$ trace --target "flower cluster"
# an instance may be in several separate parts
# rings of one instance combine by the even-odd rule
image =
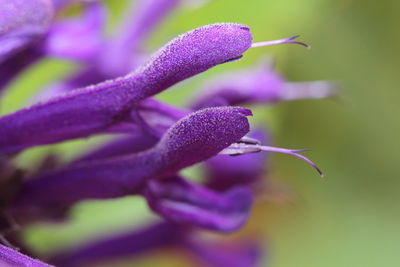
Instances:
[[[115,35],[106,37],[102,32],[106,21],[106,9],[99,1],[81,1],[82,13],[78,17],[56,19],[58,13],[74,1],[64,0],[0,0],[0,93],[7,90],[7,85],[29,66],[45,57],[59,57],[79,63],[80,68],[64,80],[47,86],[35,97],[35,104],[0,118],[0,235],[4,243],[9,245],[5,237],[11,236],[13,243],[24,249],[23,240],[18,239],[9,228],[16,223],[20,228],[36,221],[66,218],[71,207],[78,202],[87,199],[108,199],[131,195],[137,195],[145,198],[150,209],[165,220],[143,229],[139,229],[51,256],[50,261],[58,266],[85,266],[90,263],[123,257],[166,246],[181,247],[210,266],[253,266],[257,264],[260,254],[258,245],[250,239],[230,242],[202,240],[194,238],[202,229],[217,232],[234,232],[241,228],[248,219],[255,194],[254,185],[258,183],[265,169],[265,153],[256,153],[263,151],[286,153],[304,160],[320,171],[310,160],[299,153],[306,150],[293,150],[266,146],[267,138],[262,129],[251,131],[247,117],[252,115],[250,110],[239,105],[265,104],[296,99],[329,97],[333,91],[332,84],[322,81],[294,83],[285,81],[270,65],[263,62],[258,66],[219,77],[204,84],[199,95],[183,107],[173,107],[152,97],[180,82],[220,64],[239,60],[249,48],[287,43],[306,44],[293,40],[297,37],[257,43],[253,43],[249,26],[232,23],[221,23],[202,26],[179,36],[165,45],[148,59],[141,49],[144,41],[160,21],[184,0],[144,0],[129,8]],[[32,174],[15,168],[14,159],[17,154],[32,147],[104,134],[115,135],[114,139],[62,166],[44,166]],[[0,263],[12,266],[48,266],[0,244]],[[205,172],[204,183],[195,183],[185,179],[179,171],[198,163],[204,163]]]

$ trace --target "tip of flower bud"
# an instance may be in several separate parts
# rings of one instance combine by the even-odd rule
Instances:
[[[252,36],[247,26],[241,24],[231,23],[217,23],[199,27],[180,36],[173,40],[159,51],[153,59],[152,64],[163,67],[168,66],[167,70],[175,77],[179,76],[180,80],[195,75],[219,64],[240,59],[245,51],[250,48],[252,40]]]
[[[193,113],[183,118],[173,125],[162,138],[157,146],[165,157],[163,159],[170,166],[182,168],[207,159],[218,154],[222,150],[241,139],[249,130],[249,123],[246,117],[251,115],[251,111],[240,107],[219,107],[217,108],[207,108]]]
[[[268,41],[253,43],[251,46],[251,48],[261,47],[266,46],[282,44],[287,44],[289,43],[294,44],[298,44],[303,46],[309,49],[311,48],[311,46],[303,42],[293,40],[297,38],[301,36],[300,35],[296,35],[288,38],[280,39],[276,40]]]

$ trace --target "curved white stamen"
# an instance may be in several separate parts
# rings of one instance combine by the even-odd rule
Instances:
[[[297,41],[293,41],[301,35],[298,35],[287,38],[281,39],[276,40],[268,41],[253,43],[251,46],[251,48],[261,47],[266,46],[282,44],[290,43],[294,44],[298,44],[310,49],[311,47],[311,46],[305,43]]]
[[[299,152],[310,151],[309,149],[287,149],[269,146],[258,145],[256,144],[235,143],[220,152],[220,154],[234,155],[238,155],[263,151],[274,152],[292,155],[299,158],[303,160],[309,164],[315,169],[316,169],[320,176],[323,177],[324,175],[320,169],[316,166],[316,164],[306,157],[300,154],[299,153]]]

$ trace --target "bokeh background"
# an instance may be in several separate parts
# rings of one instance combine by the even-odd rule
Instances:
[[[377,1],[367,0],[212,0],[198,8],[180,8],[159,28],[148,44],[148,50],[153,51],[178,34],[201,25],[219,22],[236,22],[249,25],[256,41],[270,40],[301,34],[301,39],[312,45],[311,50],[291,45],[250,49],[240,61],[219,66],[163,93],[160,98],[177,105],[181,104],[203,80],[221,73],[251,65],[267,54],[276,62],[276,67],[287,79],[295,81],[316,80],[334,80],[340,83],[340,96],[326,100],[308,100],[284,103],[274,106],[256,108],[253,123],[269,127],[276,146],[314,149],[307,154],[325,171],[325,178],[319,178],[310,167],[295,158],[272,154],[269,176],[276,184],[282,184],[283,192],[259,201],[255,208],[250,222],[242,232],[258,232],[265,244],[265,259],[262,266],[279,267],[353,267],[400,266],[400,193],[400,125],[399,121],[400,77],[399,69],[400,55],[398,48],[400,41],[400,1],[390,0]],[[120,231],[145,223],[154,217],[140,198],[128,198],[100,202],[91,201],[80,204],[72,210],[73,219],[64,225],[36,224],[25,232],[26,239],[42,253],[75,245],[103,234]],[[70,63],[54,59],[41,62],[12,84],[2,104],[1,113],[5,114],[20,107],[45,84],[65,76],[76,67]],[[31,150],[20,156],[19,163],[23,166],[33,165],[45,151],[56,151],[67,160],[77,153],[82,145],[96,141],[85,140]],[[174,253],[160,253],[142,256],[133,266],[189,266],[184,256]],[[107,30],[112,31],[128,1],[104,1],[110,9],[110,23]],[[195,169],[190,174],[196,175]]]

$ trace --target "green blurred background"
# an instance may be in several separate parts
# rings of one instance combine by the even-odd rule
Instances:
[[[311,50],[291,45],[253,49],[247,52],[241,61],[219,66],[162,94],[161,98],[178,105],[204,80],[220,73],[254,64],[264,55],[270,55],[277,63],[277,69],[289,80],[296,81],[325,79],[339,81],[341,85],[340,97],[328,100],[310,100],[284,103],[276,106],[256,108],[253,123],[265,125],[271,129],[276,146],[314,149],[307,154],[325,171],[326,178],[319,178],[309,166],[296,159],[273,154],[270,177],[288,186],[291,192],[288,201],[262,202],[256,206],[249,228],[261,231],[266,244],[267,255],[264,266],[277,267],[347,267],[400,266],[400,212],[400,165],[398,161],[400,153],[400,124],[398,118],[400,92],[399,53],[397,48],[400,41],[400,1],[344,0],[212,0],[198,9],[180,8],[159,28],[148,44],[151,52],[176,35],[201,25],[218,22],[237,22],[249,25],[256,41],[270,40],[301,34],[301,39],[312,45]],[[73,209],[74,220],[65,226],[49,225],[35,225],[26,232],[27,240],[43,252],[56,248],[71,246],[102,233],[125,229],[145,222],[152,217],[142,200],[134,198],[99,203],[87,202]],[[16,109],[43,84],[65,75],[75,66],[56,60],[48,60],[30,71],[17,81],[3,103],[2,114]],[[58,150],[66,158],[71,157],[85,140],[49,148],[33,149],[20,158],[20,165],[31,165],[44,150]],[[110,30],[115,24],[128,1],[108,1],[111,19]],[[177,266],[176,260],[164,255],[163,266]],[[137,266],[159,266],[152,260],[144,259]]]

